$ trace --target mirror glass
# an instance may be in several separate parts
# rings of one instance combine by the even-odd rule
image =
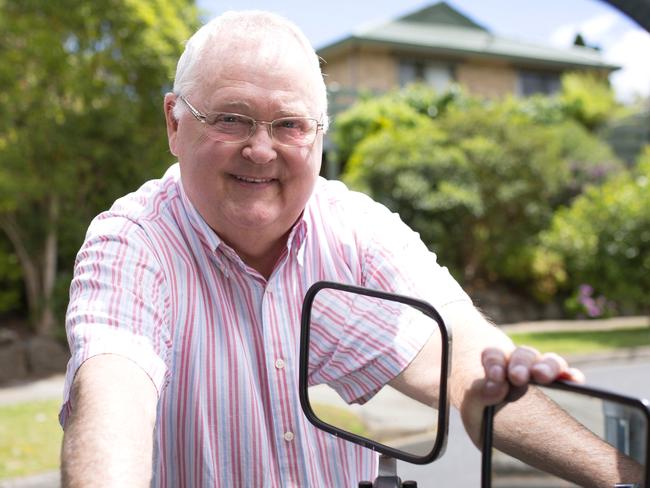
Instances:
[[[407,396],[386,383],[399,375],[428,340],[441,340],[441,333],[436,321],[412,306],[390,299],[363,295],[347,290],[325,288],[318,291],[311,307],[308,348],[308,403],[317,419],[340,431],[347,432],[372,443],[369,447],[381,446],[400,451],[408,456],[423,458],[432,454],[440,432],[438,398],[422,398],[418,401]],[[441,375],[440,365],[431,368],[431,375]]]
[[[492,448],[491,486],[495,488],[516,487],[645,487],[647,480],[648,408],[639,402],[626,402],[615,397],[604,399],[591,397],[583,392],[538,387],[534,387],[514,403],[531,402],[530,413],[534,417],[536,405],[547,405],[553,410],[553,417],[547,422],[537,422],[534,433],[517,429],[518,420],[509,418],[507,405],[494,416],[493,443],[501,449]],[[524,449],[520,444],[527,439],[531,440]]]

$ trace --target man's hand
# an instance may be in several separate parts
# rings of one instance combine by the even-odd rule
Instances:
[[[526,385],[532,380],[544,385],[560,378],[583,383],[584,377],[580,371],[569,367],[563,358],[553,353],[541,354],[533,348],[522,346],[518,347],[500,330],[488,322],[477,309],[470,305],[460,304],[446,308],[446,322],[452,327],[453,335],[452,368],[450,386],[450,400],[459,409],[466,430],[475,444],[479,446],[483,411],[486,406],[497,404],[505,400],[512,387],[521,387]]]
[[[540,384],[547,384],[559,379],[569,380],[580,383],[584,383],[584,375],[579,370],[569,367],[565,359],[554,353],[540,354],[536,349],[525,346],[519,346],[508,355],[502,348],[489,347],[483,350],[481,360],[485,374],[485,379],[483,385],[483,398],[486,405],[495,404],[504,400],[511,386],[525,386],[532,380]]]

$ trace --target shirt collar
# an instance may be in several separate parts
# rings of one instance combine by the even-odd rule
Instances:
[[[289,235],[287,243],[289,255],[295,254],[298,263],[301,267],[304,262],[304,244],[306,236],[308,232],[308,224],[304,217],[304,211],[298,222],[294,226],[290,234]]]
[[[203,245],[213,252],[215,252],[222,243],[222,241],[213,229],[206,222],[192,203],[186,193],[183,186],[182,181],[179,176],[177,183],[183,206],[189,221]]]

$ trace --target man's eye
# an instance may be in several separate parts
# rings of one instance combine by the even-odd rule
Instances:
[[[302,119],[298,118],[296,119],[283,119],[279,121],[278,126],[279,129],[284,129],[296,131],[300,131],[304,132],[309,130],[309,121],[306,119]]]
[[[298,127],[297,121],[292,119],[285,119],[280,122],[280,126],[283,128],[294,128]]]
[[[249,122],[244,117],[234,114],[216,114],[213,120],[212,124],[248,124]]]

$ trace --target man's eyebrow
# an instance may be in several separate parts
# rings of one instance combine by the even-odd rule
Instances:
[[[228,111],[239,112],[237,111],[246,112],[251,112],[251,105],[244,101],[221,101],[213,105],[211,111]]]
[[[232,112],[246,114],[251,114],[254,108],[247,101],[239,100],[226,100],[217,102],[211,105],[210,112]],[[289,106],[281,109],[274,113],[274,118],[303,116],[307,116],[305,109],[300,103],[295,105],[291,104]]]

